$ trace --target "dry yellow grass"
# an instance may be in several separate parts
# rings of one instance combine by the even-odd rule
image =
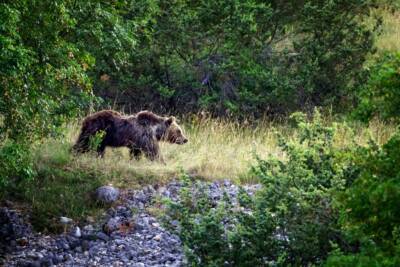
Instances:
[[[195,119],[183,124],[190,142],[181,146],[163,143],[161,145],[161,152],[166,161],[166,165],[156,162],[151,162],[144,158],[139,161],[130,160],[127,148],[107,148],[105,158],[101,159],[91,154],[75,157],[70,154],[69,150],[76,138],[79,129],[77,124],[68,126],[66,138],[62,141],[54,140],[48,140],[36,150],[38,166],[52,164],[61,166],[65,169],[69,169],[95,172],[107,177],[107,182],[122,187],[132,187],[141,186],[145,184],[162,183],[177,177],[182,170],[192,175],[207,180],[230,179],[240,182],[254,182],[253,178],[249,176],[249,168],[255,161],[255,153],[263,159],[272,155],[282,158],[283,154],[277,145],[276,131],[290,138],[294,138],[297,132],[285,124],[282,124],[260,121],[251,126],[236,122],[212,119]],[[352,140],[365,145],[371,136],[379,143],[384,143],[395,130],[395,126],[389,125],[376,120],[367,127],[362,125],[339,126],[335,138],[335,145],[342,147],[348,146]]]
[[[376,45],[379,51],[387,51],[396,52],[400,51],[400,11],[396,11],[394,12],[388,9],[382,9],[377,11],[378,15],[382,15],[383,19],[383,23],[382,32],[378,37],[376,41]]]

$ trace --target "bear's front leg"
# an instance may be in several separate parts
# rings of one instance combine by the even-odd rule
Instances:
[[[159,152],[159,148],[158,144],[156,144],[150,148],[149,146],[148,149],[144,151],[147,158],[152,161],[158,161],[163,164],[165,165],[166,164],[163,158],[160,154]]]
[[[97,151],[98,157],[103,158],[104,156],[106,147],[105,142],[103,142],[98,146]]]

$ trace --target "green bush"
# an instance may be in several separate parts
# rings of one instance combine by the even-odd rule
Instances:
[[[0,5],[0,140],[1,162],[0,191],[7,184],[14,184],[25,178],[33,178],[34,174],[30,160],[29,152],[35,142],[49,136],[59,135],[61,126],[96,104],[96,99],[93,94],[90,73],[90,69],[94,67],[98,55],[93,52],[87,41],[88,36],[93,36],[87,32],[93,32],[95,36],[104,35],[111,30],[101,25],[106,24],[112,24],[120,18],[117,5],[112,5],[100,12],[96,1],[85,1],[86,5],[68,1],[51,1],[45,0],[17,1],[3,1]],[[76,24],[86,17],[93,10],[102,14],[95,16],[97,23]],[[126,36],[114,35],[106,40],[116,42],[131,35],[125,33]],[[110,50],[108,56],[114,55]],[[96,50],[103,51],[101,46]]]
[[[359,100],[360,102],[355,114],[358,118],[364,121],[369,121],[371,118],[376,116],[386,120],[390,119],[397,120],[400,116],[400,68],[400,53],[388,53],[379,58],[369,71],[369,79],[366,85],[362,89],[359,96]]]
[[[0,82],[1,86],[0,95],[0,141],[4,141],[6,138],[18,141],[30,141],[57,133],[58,127],[64,123],[68,117],[78,114],[79,110],[90,103],[91,89],[90,79],[86,74],[86,69],[93,65],[93,58],[83,51],[79,51],[76,45],[69,41],[65,33],[74,31],[74,20],[67,11],[66,4],[53,1],[12,1],[8,3],[0,3]]]
[[[179,233],[186,248],[188,258],[194,266],[220,266],[224,264],[228,266],[296,265],[322,264],[331,250],[337,246],[342,247],[346,245],[338,221],[340,212],[333,204],[336,194],[345,189],[346,184],[350,183],[359,171],[354,164],[350,149],[340,150],[333,145],[335,126],[324,126],[320,114],[316,111],[312,122],[306,122],[304,114],[298,113],[292,115],[293,120],[297,123],[299,134],[295,140],[287,140],[281,137],[279,145],[285,154],[285,160],[275,158],[263,159],[258,158],[257,163],[251,170],[259,178],[263,186],[254,199],[241,192],[238,206],[233,206],[232,200],[227,197],[215,207],[207,197],[207,186],[197,185],[194,190],[186,178],[180,201],[169,203],[167,215],[180,221],[181,229]]]
[[[28,146],[24,144],[16,143],[9,140],[3,144],[0,148],[0,200],[2,195],[6,193],[6,190],[12,192],[19,183],[23,180],[32,180],[35,175],[35,173],[32,162],[32,157]]]
[[[126,17],[138,19],[137,46],[128,52],[126,64],[114,64],[105,53],[102,60],[115,68],[101,69],[111,76],[107,82],[97,78],[104,72],[96,73],[96,93],[125,106],[130,106],[134,109],[146,108],[164,112],[193,112],[206,109],[217,115],[251,115],[260,116],[264,113],[275,114],[287,114],[296,110],[322,105],[351,104],[354,96],[354,89],[362,80],[360,74],[365,58],[373,52],[373,34],[376,28],[368,26],[380,21],[370,15],[370,10],[375,7],[375,1],[367,0],[335,1],[288,1],[280,2],[252,0],[242,1],[203,0],[199,1],[175,1],[168,3],[153,1],[137,1],[126,9]],[[114,47],[106,50],[116,51]]]
[[[347,235],[349,242],[359,244],[360,250],[358,254],[352,255],[341,254],[331,256],[328,262],[333,266],[338,262],[353,262],[357,266],[371,266],[370,263],[377,263],[372,266],[399,266],[400,262],[400,209],[399,205],[400,201],[400,131],[398,131],[382,148],[373,143],[369,149],[365,149],[359,156],[359,162],[361,173],[350,187],[343,193],[339,199],[341,214],[341,224]]]
[[[358,169],[352,163],[350,148],[341,150],[334,147],[333,142],[335,130],[335,125],[329,127],[324,125],[318,112],[315,112],[312,122],[305,121],[303,114],[296,113],[291,116],[298,124],[299,129],[298,140],[290,141],[280,138],[280,146],[288,158],[284,161],[272,158],[266,160],[258,159],[258,165],[252,169],[260,179],[265,188],[260,192],[261,197],[258,201],[263,204],[267,211],[274,214],[274,221],[282,236],[287,236],[280,243],[278,255],[285,264],[304,265],[311,263],[321,263],[330,251],[333,244],[343,245],[343,241],[338,224],[339,212],[333,205],[335,194],[345,188],[346,184],[352,180]]]

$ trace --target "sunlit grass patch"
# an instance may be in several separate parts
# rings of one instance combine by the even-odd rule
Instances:
[[[382,32],[378,37],[376,41],[376,45],[379,51],[388,51],[395,52],[400,51],[400,11],[394,11],[387,9],[382,9],[377,11],[378,13],[382,14],[383,20]]]
[[[273,122],[266,120],[260,120],[256,122],[242,122],[219,119],[201,118],[195,117],[181,121],[189,141],[186,145],[177,145],[161,143],[161,151],[166,163],[152,162],[144,158],[138,161],[130,159],[127,148],[107,148],[105,158],[100,158],[94,153],[76,155],[70,150],[79,132],[79,123],[69,124],[65,129],[65,137],[45,140],[34,149],[35,165],[38,175],[34,182],[27,183],[24,194],[27,201],[32,203],[34,219],[40,228],[57,229],[56,219],[60,216],[68,216],[81,221],[86,216],[100,212],[99,207],[93,204],[90,195],[99,185],[111,184],[119,188],[139,188],[148,184],[164,184],[179,177],[182,170],[197,179],[212,180],[230,179],[238,183],[258,183],[257,177],[252,176],[249,171],[250,167],[255,163],[255,156],[262,158],[273,156],[281,159],[285,157],[284,153],[277,147],[277,132],[289,140],[296,137],[298,131],[288,122]],[[335,147],[348,147],[354,142],[365,146],[371,137],[381,144],[387,141],[394,131],[395,126],[374,119],[368,126],[358,123],[338,123],[335,138]],[[328,124],[335,122],[334,118],[327,117],[324,121]]]
[[[105,158],[98,158],[95,153],[82,155],[71,154],[70,149],[76,139],[79,129],[79,124],[71,124],[66,129],[65,139],[59,140],[46,140],[36,151],[36,164],[39,169],[43,166],[61,167],[65,169],[76,170],[98,173],[105,176],[108,183],[121,187],[135,188],[145,184],[164,183],[176,178],[182,170],[191,175],[206,180],[230,179],[238,181],[240,177],[247,177],[250,166],[254,163],[256,155],[262,158],[273,156],[280,158],[284,156],[277,145],[277,133],[289,138],[294,138],[297,134],[295,129],[288,122],[272,122],[265,120],[254,122],[243,122],[206,118],[200,119],[196,117],[191,119],[187,119],[182,123],[189,141],[186,145],[180,145],[161,143],[161,153],[165,161],[165,165],[157,161],[152,162],[144,158],[138,161],[130,159],[127,148],[107,148]],[[350,123],[339,123],[335,137],[335,145],[342,147],[350,145],[353,141],[364,146],[371,137],[379,143],[384,143],[395,130],[395,126],[374,119],[368,126],[354,122]],[[334,118],[326,118],[326,122],[331,123]]]

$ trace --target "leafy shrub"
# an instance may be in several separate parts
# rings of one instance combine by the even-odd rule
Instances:
[[[392,119],[397,120],[400,116],[400,89],[400,53],[387,53],[378,59],[375,65],[370,68],[369,75],[369,81],[363,88],[360,93],[360,102],[357,110],[356,111],[356,116],[363,121],[369,121],[372,117],[377,116],[383,119]]]
[[[0,195],[5,194],[7,190],[12,192],[19,183],[23,180],[30,180],[34,178],[35,172],[33,168],[32,159],[30,152],[29,147],[23,144],[13,142],[9,140],[0,146]]]
[[[280,146],[288,158],[284,161],[272,158],[266,160],[258,159],[258,165],[252,169],[260,178],[264,188],[260,193],[261,197],[259,201],[274,215],[274,221],[281,236],[286,236],[280,242],[280,248],[279,255],[286,264],[304,265],[311,262],[320,263],[327,255],[334,243],[342,245],[342,238],[338,225],[338,211],[333,205],[334,195],[339,191],[343,190],[346,184],[357,171],[352,164],[352,158],[348,156],[346,150],[341,151],[333,145],[335,126],[330,127],[324,126],[319,113],[315,112],[313,122],[305,122],[304,115],[296,113],[291,117],[298,122],[299,132],[297,140],[291,141],[280,139]]]
[[[352,164],[353,160],[349,151],[335,148],[333,142],[336,126],[324,126],[320,114],[316,111],[312,122],[306,122],[304,114],[298,113],[292,115],[298,126],[299,134],[295,140],[287,140],[280,136],[279,146],[286,155],[285,160],[275,158],[259,159],[251,171],[258,177],[263,186],[255,198],[250,198],[244,194],[240,194],[237,206],[227,196],[217,207],[208,200],[207,188],[200,187],[193,190],[187,179],[179,202],[169,204],[167,214],[181,223],[180,234],[185,245],[188,257],[194,266],[258,266],[272,264],[291,265],[321,264],[334,246],[343,247],[345,243],[338,223],[339,211],[333,204],[335,194],[343,190],[357,173],[357,168]]]
[[[398,131],[382,148],[373,143],[369,149],[365,149],[359,156],[359,163],[361,170],[360,174],[354,182],[341,196],[340,201],[342,225],[348,236],[350,242],[359,243],[360,253],[353,255],[340,254],[331,256],[328,262],[333,266],[337,263],[353,262],[358,266],[371,266],[372,262],[376,266],[399,266],[400,262],[400,207],[399,209],[400,198],[400,131]]]
[[[259,116],[266,112],[270,114],[285,114],[317,105],[352,104],[355,86],[361,82],[359,75],[366,57],[373,52],[373,33],[376,28],[367,26],[380,21],[369,15],[371,8],[375,7],[375,1],[366,0],[300,1],[267,2],[256,0],[240,1],[203,0],[199,1],[176,1],[171,3],[140,1],[126,7],[126,17],[136,17],[138,21],[137,46],[129,52],[125,64],[114,63],[105,52],[100,61],[108,63],[109,68],[101,71],[109,71],[110,79],[104,82],[97,78],[104,73],[97,73],[96,92],[123,106],[130,106],[134,109],[148,108],[165,112],[193,112],[206,109],[217,115],[237,115],[250,114]],[[112,46],[108,51],[114,52],[116,48]],[[97,50],[98,44],[92,48]],[[118,68],[110,68],[116,64]]]
[[[71,15],[70,4],[66,1],[7,1],[0,3],[0,149],[2,153],[2,169],[0,189],[4,184],[12,184],[21,179],[33,177],[32,165],[29,154],[31,147],[36,141],[48,136],[60,135],[60,126],[68,122],[69,118],[74,117],[94,103],[91,81],[87,72],[94,64],[95,60],[92,55],[81,49],[73,37],[76,32],[76,20]]]
[[[94,136],[90,136],[89,141],[89,147],[91,150],[95,151],[100,147],[101,143],[103,140],[105,136],[106,132],[103,130],[101,130],[97,132],[96,133]]]
[[[179,201],[175,202],[167,200],[166,222],[171,222],[171,220],[178,220],[180,224],[178,235],[179,234],[184,245],[185,253],[191,266],[249,266],[253,264],[257,266],[263,265],[267,259],[262,256],[271,256],[276,248],[274,234],[274,225],[269,223],[270,214],[265,214],[258,216],[243,211],[242,208],[250,208],[254,209],[254,200],[246,195],[245,191],[241,190],[239,198],[240,204],[233,206],[234,200],[224,193],[223,200],[216,205],[215,201],[210,198],[209,184],[200,182],[195,183],[185,174],[182,176],[183,188],[181,188]],[[255,226],[251,229],[249,226]]]
[[[93,57],[84,52],[78,50],[77,46],[67,40],[65,32],[70,32],[74,30],[74,20],[68,14],[65,3],[60,3],[52,1],[12,1],[8,3],[0,3],[0,59],[0,82],[1,86],[0,97],[0,140],[2,141],[8,138],[18,141],[30,141],[57,133],[58,127],[65,123],[66,119],[79,113],[79,109],[87,106],[91,101],[91,82],[85,71],[94,64]]]

